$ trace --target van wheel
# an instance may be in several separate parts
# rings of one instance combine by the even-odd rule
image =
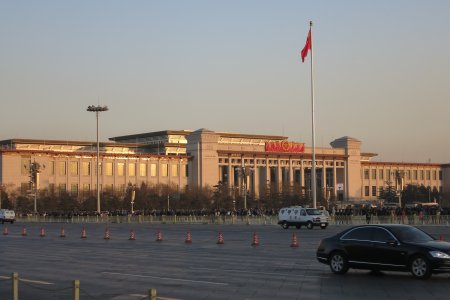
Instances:
[[[310,221],[308,221],[306,225],[307,228],[309,229],[313,229],[313,223]]]
[[[281,228],[288,229],[289,227],[289,226],[287,222],[283,222],[281,226],[283,227]]]

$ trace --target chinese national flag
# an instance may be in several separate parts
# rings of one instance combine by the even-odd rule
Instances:
[[[311,36],[311,30],[310,28],[307,38],[306,43],[304,47],[301,52],[302,63],[305,59],[308,53],[308,51],[312,49]]]

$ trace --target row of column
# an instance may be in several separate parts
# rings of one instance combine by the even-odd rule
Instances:
[[[247,176],[247,182],[249,186],[250,184],[249,178],[251,181],[251,186],[256,197],[258,197],[259,187],[261,176],[260,171],[264,172],[263,180],[267,184],[272,183],[271,177],[271,168],[276,168],[276,172],[275,179],[277,188],[281,191],[282,187],[283,169],[286,168],[281,166],[279,162],[275,167],[271,167],[267,159],[265,166],[258,165],[255,163],[251,165],[243,165],[237,166],[231,163],[231,159],[228,159],[227,173],[228,175],[227,182],[228,188],[233,188],[235,185],[235,168],[239,168],[238,176],[240,176],[238,183],[239,187],[242,183],[242,175]],[[305,167],[304,161],[302,159],[300,167],[293,166],[292,159],[289,159],[288,172],[288,181],[290,186],[294,186],[294,174],[295,170],[300,170],[300,184],[302,188],[306,186],[305,177],[305,169],[310,169]],[[337,195],[337,170],[336,161],[333,161],[333,179],[332,185],[335,196]],[[323,161],[322,167],[318,166],[315,170],[322,169],[322,176],[323,188],[326,188],[327,176],[325,161]]]

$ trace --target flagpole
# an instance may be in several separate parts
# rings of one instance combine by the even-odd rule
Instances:
[[[311,54],[311,90],[311,97],[312,119],[312,184],[313,204],[313,208],[317,208],[317,194],[316,189],[317,191],[316,170],[315,147],[315,116],[314,93],[314,84],[313,61],[313,51],[312,26],[313,24],[311,20],[310,22],[311,42],[310,46]]]

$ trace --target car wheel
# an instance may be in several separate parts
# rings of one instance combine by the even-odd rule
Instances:
[[[313,223],[310,221],[308,221],[306,225],[307,228],[309,229],[313,229]]]
[[[320,225],[321,230],[322,229],[326,229],[327,227],[327,225]]]
[[[283,227],[281,228],[288,229],[289,227],[289,226],[287,222],[283,222],[281,226]]]
[[[300,229],[301,227],[300,223],[299,225],[298,223],[296,226],[296,229]]]
[[[334,252],[330,257],[329,262],[331,271],[336,274],[345,274],[348,270],[348,263],[346,258],[344,254],[340,252]]]
[[[430,264],[428,260],[425,257],[421,256],[415,256],[411,261],[410,266],[410,270],[413,276],[419,279],[428,279],[431,275],[432,274]]]

